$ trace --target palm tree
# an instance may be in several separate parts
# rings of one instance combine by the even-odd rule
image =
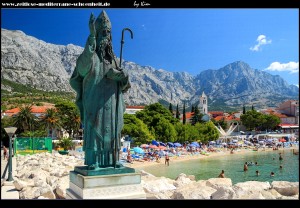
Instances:
[[[78,134],[79,132],[81,120],[79,111],[77,110],[73,110],[70,115],[70,122],[74,125],[70,125],[72,126],[73,134],[72,136],[74,136],[74,134]]]
[[[73,138],[74,135],[79,133],[80,126],[81,120],[79,111],[77,109],[73,109],[63,116],[63,117],[61,116],[62,121],[64,129],[66,130],[71,138]]]
[[[47,129],[47,131],[48,133],[50,129],[51,131],[51,138],[53,138],[53,133],[56,128],[61,127],[60,120],[57,113],[56,109],[52,108],[50,108],[46,110],[46,112],[45,116],[41,119],[42,125],[44,125]]]
[[[13,118],[13,125],[18,128],[19,132],[20,133],[26,131],[31,131],[35,130],[37,123],[37,118],[31,113],[32,105],[27,105],[24,107],[20,107],[20,112],[14,117]]]

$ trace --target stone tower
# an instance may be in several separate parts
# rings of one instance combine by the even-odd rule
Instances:
[[[204,90],[202,94],[200,97],[200,106],[199,104],[200,109],[200,113],[204,114],[208,114],[208,108],[207,97],[204,92]]]

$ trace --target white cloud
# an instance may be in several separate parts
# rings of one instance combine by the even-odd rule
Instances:
[[[293,84],[296,86],[299,88],[299,85],[297,84]]]
[[[270,39],[266,39],[268,38],[264,35],[260,35],[258,36],[256,41],[258,42],[255,46],[251,47],[250,48],[251,51],[259,51],[261,46],[263,45],[270,44],[271,44],[272,40]]]
[[[272,63],[265,69],[263,70],[273,71],[277,71],[281,72],[285,71],[291,73],[299,73],[299,62],[294,62],[282,63],[278,62],[274,62]]]

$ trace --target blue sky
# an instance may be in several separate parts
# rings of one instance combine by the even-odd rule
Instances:
[[[193,75],[199,74],[202,70],[211,69],[218,69],[230,63],[237,61],[243,61],[249,64],[251,68],[262,70],[274,75],[280,75],[290,84],[299,85],[299,9],[200,9],[125,9],[107,8],[106,11],[112,23],[113,48],[116,55],[120,56],[121,29],[128,27],[133,31],[134,37],[131,41],[129,33],[125,32],[125,43],[123,47],[123,59],[134,62],[143,66],[151,66],[157,69],[162,69],[175,72],[187,72]],[[89,32],[88,23],[91,12],[97,17],[101,12],[102,8],[60,9],[38,9],[1,9],[1,28],[12,30],[20,30],[27,34],[49,43],[63,45],[72,44],[84,47]]]

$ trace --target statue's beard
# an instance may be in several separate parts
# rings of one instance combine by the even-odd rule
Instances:
[[[96,51],[98,55],[101,60],[103,59],[107,61],[111,64],[113,59],[113,54],[111,40],[110,42],[109,38],[104,38],[106,39],[102,39],[98,44],[97,42],[97,46]]]

